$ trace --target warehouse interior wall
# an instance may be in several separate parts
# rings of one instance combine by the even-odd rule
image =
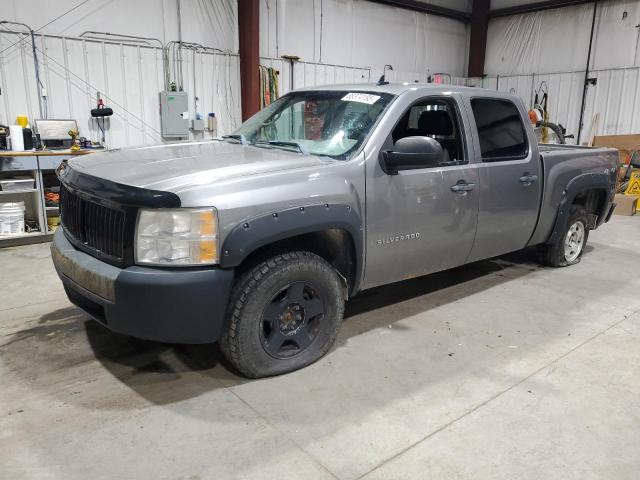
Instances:
[[[177,7],[179,3],[175,0],[55,0],[2,0],[2,19],[26,23],[41,33],[75,37],[88,30],[110,31],[120,34],[160,38],[164,43],[178,39]],[[236,52],[238,48],[237,27],[237,0],[181,0],[181,8],[183,41],[198,43]],[[69,11],[70,13],[54,21],[57,17]]]
[[[462,22],[442,17],[379,4],[363,0],[261,0],[260,47],[261,57],[275,59],[283,55],[298,55],[303,62],[344,66],[351,68],[364,68],[370,70],[370,78],[376,80],[382,73],[385,64],[390,64],[395,69],[386,76],[390,81],[425,81],[432,73],[447,73],[454,77],[462,77],[466,74],[468,37],[467,26]],[[454,1],[456,7],[469,8],[469,2],[465,0]]]
[[[492,19],[489,25],[485,66],[487,77],[477,82],[485,87],[518,93],[528,107],[532,105],[536,90],[548,88],[550,120],[564,125],[569,132],[577,135],[594,4],[581,5]],[[627,134],[640,131],[640,119],[636,114],[640,109],[640,60],[638,51],[640,14],[640,2],[633,0],[612,0],[598,2],[589,77],[593,79],[587,89],[582,140],[586,140],[591,135]],[[503,0],[500,5],[494,0],[492,7],[512,6]]]
[[[240,84],[238,50],[237,0],[66,0],[6,0],[0,19],[25,23],[35,30],[41,84],[46,93],[46,102],[39,97],[30,38],[16,25],[0,25],[0,124],[11,124],[19,114],[32,118],[76,118],[82,136],[98,141],[102,134],[89,112],[95,105],[97,92],[115,112],[107,122],[106,143],[110,148],[161,141],[157,93],[164,88],[162,50],[155,42],[104,36],[102,40],[80,36],[87,31],[157,38],[162,45],[182,39],[208,48],[199,50],[183,49],[181,61],[173,53],[170,59],[170,78],[189,93],[189,117],[215,112],[218,119],[218,135],[228,133],[240,124]],[[466,75],[468,32],[463,22],[361,0],[260,0],[260,39],[261,63],[280,70],[280,92],[291,90],[291,65],[280,58],[282,54],[298,55],[302,60],[294,66],[294,87],[337,83],[377,81],[386,63],[395,68],[386,74],[391,81],[426,81],[431,73],[448,73],[458,82]],[[455,7],[465,11],[470,8],[470,0],[455,0]]]
[[[184,42],[197,43],[207,48],[182,49],[181,61],[173,54],[170,59],[170,80],[178,82],[189,95],[189,117],[194,118],[197,112],[204,116],[213,111],[218,118],[218,135],[228,133],[240,124],[240,88],[236,0],[181,0],[180,29],[178,23],[178,2],[174,0],[137,0],[133,3],[122,0],[60,0],[56,2],[41,0],[5,0],[0,20],[26,23],[36,31],[36,51],[39,62],[40,81],[46,94],[46,100],[39,97],[30,38],[22,27],[11,24],[0,25],[0,124],[13,124],[18,115],[26,115],[30,118],[72,118],[77,120],[80,134],[95,141],[101,137],[97,123],[90,116],[90,109],[95,107],[97,92],[115,112],[106,122],[106,143],[109,148],[160,142],[159,92],[164,89],[163,58],[161,45],[178,40],[180,32]],[[79,36],[89,30],[128,35],[158,38],[159,42],[113,37]]]
[[[116,147],[161,141],[157,93],[164,88],[162,49],[154,43],[124,39],[79,37],[89,29],[117,34],[159,38],[161,45],[181,39],[207,47],[199,50],[183,49],[181,62],[171,57],[170,78],[176,81],[182,65],[181,87],[190,94],[189,115],[217,113],[219,134],[229,133],[240,124],[240,83],[238,53],[237,0],[182,0],[178,23],[178,0],[57,0],[5,0],[0,19],[25,23],[35,30],[41,84],[46,92],[46,106],[39,96],[30,39],[18,25],[0,25],[0,124],[12,124],[17,116],[77,119],[81,134],[97,141],[101,133],[88,111],[95,106],[97,91],[116,112],[107,123],[107,146]],[[466,83],[518,93],[529,107],[537,90],[548,89],[550,119],[567,127],[569,133],[577,134],[593,3],[490,20],[485,65],[485,79],[466,79],[469,32],[464,22],[360,0],[260,0],[260,63],[278,68],[281,94],[291,89],[291,65],[279,58],[287,53],[302,58],[293,69],[293,87],[339,83],[376,81],[386,63],[395,68],[386,74],[390,81],[425,81],[433,73],[449,73],[451,83]],[[640,125],[640,55],[638,51],[640,15],[640,2],[629,0],[599,1],[589,78],[594,78],[587,90],[584,123],[585,134],[613,134],[638,132]],[[514,0],[493,0],[492,9],[512,6]],[[455,7],[468,12],[470,1],[457,0]]]

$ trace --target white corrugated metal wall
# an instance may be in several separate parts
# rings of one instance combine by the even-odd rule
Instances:
[[[198,0],[182,1],[179,15],[177,0],[111,0],[107,2],[67,0],[52,2],[44,0],[8,0],[0,20],[26,23],[36,31],[37,52],[40,62],[40,79],[47,93],[48,118],[75,118],[81,134],[96,141],[99,137],[97,125],[90,117],[90,109],[95,107],[97,90],[115,113],[107,121],[106,144],[111,147],[160,142],[159,92],[164,89],[163,65],[161,45],[182,36],[182,41],[198,43],[208,48],[195,52],[183,48],[184,89],[189,93],[189,114],[215,112],[218,118],[218,134],[230,133],[240,122],[240,87],[238,50],[237,15],[237,0]],[[16,116],[26,114],[32,120],[45,115],[40,112],[30,37],[15,31],[26,31],[23,27],[10,23],[1,26],[5,30],[0,35],[0,124],[15,123]],[[107,29],[115,36],[100,35],[105,41],[82,37],[82,32]],[[117,35],[140,35],[159,39],[151,42],[124,38]]]
[[[37,54],[39,58],[41,79],[46,88],[46,112],[40,112],[30,37],[7,32],[0,34],[0,79],[3,85],[0,100],[0,117],[3,123],[13,123],[18,115],[26,115],[31,119],[41,118],[46,114],[48,118],[72,118],[77,120],[81,134],[95,140],[100,139],[97,124],[90,116],[90,109],[95,107],[97,91],[114,112],[114,116],[107,120],[106,144],[112,147],[161,142],[158,95],[164,86],[162,49],[145,45],[48,35],[36,35]],[[183,51],[183,65],[186,81],[185,90],[199,98],[198,111],[202,113],[217,112],[220,133],[228,133],[240,123],[240,97],[239,62],[236,54]],[[191,100],[189,108],[191,118],[195,113],[195,106]]]
[[[79,37],[80,32],[89,29],[102,30],[105,18],[115,18],[116,12],[129,11],[126,16],[119,16],[114,34],[141,35],[159,38],[163,44],[176,39],[181,24],[183,40],[237,52],[237,12],[235,0],[195,0],[182,3],[182,16],[179,22],[175,0],[141,0],[132,4],[124,0],[116,0],[91,7],[68,0],[60,0],[55,6],[42,0],[35,16],[18,0],[8,0],[12,6],[7,12],[8,20],[31,23],[36,30],[42,83],[46,89],[49,118],[76,118],[82,135],[96,140],[100,137],[96,123],[90,119],[89,110],[94,107],[98,90],[115,113],[108,121],[107,146],[116,147],[161,141],[158,108],[158,92],[163,89],[162,52],[154,45],[125,40],[102,41]],[[385,63],[392,63],[396,69],[388,74],[389,81],[425,81],[431,73],[444,72],[454,76],[454,83],[462,83],[466,61],[467,28],[462,22],[357,0],[329,0],[302,2],[298,0],[262,0],[261,5],[261,63],[280,70],[280,91],[284,93],[290,89],[290,65],[278,57],[285,52],[303,57],[294,67],[294,87],[376,81]],[[218,118],[218,134],[228,133],[240,124],[240,87],[238,58],[236,54],[183,50],[184,90],[189,92],[189,114],[215,112]],[[31,120],[41,117],[29,37],[4,31],[0,36],[0,123],[14,123],[17,115],[27,114]],[[60,11],[72,13],[56,19]],[[458,0],[459,4],[468,6],[468,0]],[[11,47],[20,38],[24,40]]]
[[[551,121],[563,124],[569,133],[577,134],[581,107],[589,38],[593,8],[591,4],[494,19],[490,22],[485,69],[488,76],[481,80],[475,78],[475,83],[483,87],[515,92],[521,96],[528,107],[532,105],[535,91],[545,82],[549,93],[549,109]],[[629,0],[613,0],[599,3],[597,14],[589,78],[596,79],[596,85],[588,85],[585,106],[582,141],[587,141],[591,134],[602,135],[636,133],[640,128],[636,113],[640,110],[640,61],[638,24],[640,24],[640,2]]]
[[[481,80],[464,78],[468,37],[464,23],[356,0],[327,0],[303,3],[292,0],[262,0],[261,5],[261,63],[280,70],[280,90],[284,93],[290,89],[289,64],[278,57],[284,53],[301,55],[302,59],[294,69],[294,86],[376,81],[385,62],[394,64],[395,70],[387,74],[390,81],[424,81],[435,72],[451,73],[453,85],[468,83],[519,93],[530,106],[534,92],[545,81],[549,90],[551,119],[565,125],[570,133],[577,133],[590,20],[591,4],[491,20],[487,50],[487,77]],[[43,83],[47,90],[49,117],[72,117],[78,120],[82,134],[97,140],[98,132],[88,115],[98,89],[117,113],[111,119],[106,142],[112,147],[159,141],[158,93],[163,86],[161,50],[152,46],[127,42],[98,41],[50,32],[55,23],[37,35]],[[602,1],[597,21],[590,77],[597,78],[597,84],[589,87],[586,101],[584,132],[589,135],[595,113],[599,115],[596,134],[638,132],[640,120],[636,120],[640,99],[640,61],[637,26],[640,22],[640,2],[628,0]],[[184,89],[190,93],[189,114],[217,112],[220,133],[228,133],[240,123],[240,88],[238,59],[235,54],[183,51]],[[0,123],[13,123],[17,115],[26,113],[32,119],[40,116],[30,40],[13,32],[0,34]],[[235,0],[225,0],[220,4],[199,0],[183,9],[184,25],[189,26],[202,17],[224,18],[226,29],[212,38],[205,27],[185,28],[184,35],[203,44],[214,42],[236,51],[237,43]],[[159,27],[146,26],[145,34],[166,38],[175,31],[173,1],[162,0]],[[122,21],[122,32],[134,32],[134,15]],[[146,12],[152,4],[145,3],[135,7]],[[73,22],[60,30],[81,28]],[[20,37],[26,41],[8,49]]]
[[[626,68],[596,70],[590,71],[589,78],[597,78],[597,84],[588,86],[585,104],[583,142],[591,133],[592,123],[595,114],[598,114],[595,135],[608,135],[636,133],[640,131],[640,118],[637,114],[640,110],[640,67],[628,67]],[[567,132],[577,134],[583,93],[584,71],[558,73],[487,77],[477,82],[478,86],[519,94],[527,106],[533,105],[535,92],[545,81],[549,92],[549,101],[548,108],[551,120],[555,123],[560,123],[567,128]]]
[[[293,84],[294,88],[299,88],[333,84],[348,83],[365,83],[371,81],[371,69],[367,67],[356,67],[344,65],[337,65],[299,61],[294,63],[293,72]],[[291,90],[291,66],[290,62],[281,58],[260,57],[260,61],[261,65],[276,69],[279,73],[279,92],[281,96]]]
[[[377,80],[382,73],[385,64],[391,64],[395,70],[387,72],[387,79],[391,81],[425,81],[430,74],[442,72],[457,77],[464,77],[467,63],[468,30],[466,25],[460,21],[361,0],[260,0],[260,55],[264,58],[278,58],[284,54],[299,56],[307,65],[303,70],[307,75],[313,75],[314,66],[319,64],[343,66],[370,68],[370,80]],[[340,73],[331,69],[324,69],[316,74],[321,77],[326,72],[327,81],[319,80],[316,84],[333,83],[332,76],[340,77]],[[459,7],[468,6],[468,2],[458,0],[454,3]]]

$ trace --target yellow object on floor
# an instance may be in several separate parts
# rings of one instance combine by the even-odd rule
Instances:
[[[640,172],[633,172],[629,181],[627,188],[624,193],[626,195],[640,195]]]

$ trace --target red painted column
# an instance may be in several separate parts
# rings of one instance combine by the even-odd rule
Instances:
[[[469,52],[468,77],[480,77],[484,75],[484,68],[489,17],[490,6],[491,0],[473,0],[470,27],[470,37]]]
[[[239,39],[241,94],[242,117],[243,121],[247,119],[259,110],[259,6],[259,0],[238,0],[238,17]]]

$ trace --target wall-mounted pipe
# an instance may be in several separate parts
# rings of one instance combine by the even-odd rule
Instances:
[[[153,47],[152,43],[156,43],[162,52],[162,57],[163,75],[166,91],[168,88],[168,75],[167,71],[168,65],[165,55],[164,43],[159,38],[153,37],[147,37],[98,31],[89,30],[82,32],[79,36],[79,38],[86,38],[94,40],[103,40],[105,39],[100,37],[106,37],[115,41],[118,39],[123,39],[130,42],[137,43],[144,43],[146,46]]]
[[[183,87],[180,79],[184,77],[181,71],[182,65],[180,61],[181,49],[193,50],[197,52],[206,52],[221,53],[227,55],[238,55],[231,51],[218,48],[205,46],[201,44],[192,42],[184,42],[173,40],[166,43],[164,47],[164,52],[163,59],[166,63],[165,78],[165,90],[169,89],[172,75],[177,82],[179,87]]]
[[[181,0],[177,0],[177,16],[178,38],[178,51],[179,73],[180,73],[179,78],[179,90],[182,91],[183,89],[183,66],[181,44],[182,46],[182,29],[181,6]]]
[[[48,117],[47,100],[46,95],[43,95],[44,91],[44,86],[40,80],[39,65],[35,41],[35,32],[30,26],[24,23],[4,20],[5,21],[0,21],[0,24],[13,25],[21,26],[27,29],[31,39],[32,55],[33,55],[36,84],[38,91],[38,104],[40,117],[45,119]],[[19,40],[20,43],[23,40]]]
[[[99,36],[103,36],[112,37],[115,39],[120,38],[140,43],[145,43],[150,46],[152,45],[148,42],[156,42],[162,49],[164,46],[163,42],[159,39],[154,37],[146,37],[130,35],[120,34],[116,34],[108,32],[95,31],[89,30],[90,31],[85,31],[80,34],[79,37],[84,38],[91,38],[101,40]]]
[[[585,68],[585,72],[583,90],[577,137],[576,141],[576,145],[580,145],[581,135],[583,129],[584,115],[588,85],[589,70],[590,66],[592,48],[595,26],[598,4],[597,0],[594,3],[589,45],[587,58]]]

